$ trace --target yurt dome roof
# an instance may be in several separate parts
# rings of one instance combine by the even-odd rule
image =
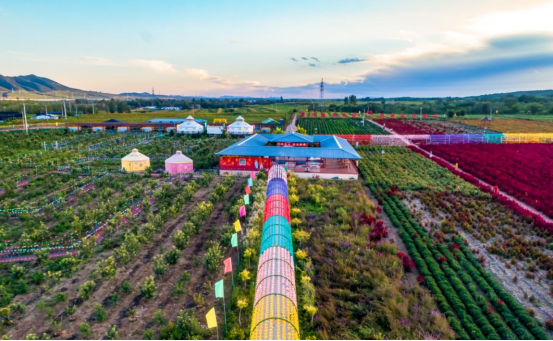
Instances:
[[[193,162],[193,160],[184,155],[183,155],[181,151],[176,151],[176,153],[172,156],[165,160],[166,163],[186,163]]]
[[[139,152],[137,148],[131,150],[133,151],[121,159],[127,161],[146,161],[151,160],[147,156]]]

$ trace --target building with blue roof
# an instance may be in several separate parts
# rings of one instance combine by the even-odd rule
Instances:
[[[262,169],[268,169],[276,163],[296,173],[301,178],[349,179],[358,179],[358,161],[362,158],[346,140],[333,135],[305,135],[293,132],[285,134],[257,134],[247,137],[215,154],[220,156],[219,168],[222,175],[249,175],[251,171],[258,171]]]

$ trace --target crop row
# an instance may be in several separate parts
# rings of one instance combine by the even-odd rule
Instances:
[[[331,119],[313,118],[306,119],[304,118],[298,118],[298,125],[307,130],[307,134],[351,134],[374,135],[385,135],[389,134],[379,127],[366,120],[363,125],[362,121],[359,119],[341,119],[335,118]]]
[[[420,280],[426,284],[435,297],[438,305],[455,331],[460,339],[496,339],[500,338],[507,339],[547,339],[548,335],[539,327],[536,320],[481,267],[475,272],[474,264],[480,265],[470,251],[462,254],[468,262],[455,261],[461,258],[457,249],[462,245],[461,250],[467,251],[460,239],[454,244],[447,240],[441,241],[433,240],[417,222],[395,194],[397,190],[380,179],[393,174],[393,164],[384,172],[374,172],[365,158],[360,165],[360,170],[368,181],[369,186],[396,227],[421,275]],[[428,160],[421,159],[422,164]]]

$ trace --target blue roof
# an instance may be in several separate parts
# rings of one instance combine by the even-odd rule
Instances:
[[[147,121],[150,123],[175,123],[179,124],[185,122],[186,122],[186,118],[157,118]],[[208,121],[200,119],[194,119],[194,121],[198,123],[203,125],[204,124]]]
[[[299,133],[298,133],[293,132],[284,134],[280,135],[277,135],[277,137],[271,139],[271,142],[287,142],[308,143],[313,143],[314,141],[312,136],[299,134]]]
[[[244,156],[290,157],[340,159],[361,159],[361,157],[349,143],[344,139],[331,135],[304,135],[295,133],[293,137],[303,140],[294,142],[309,142],[305,139],[309,139],[315,143],[320,142],[320,147],[289,147],[267,146],[268,142],[290,142],[285,140],[292,138],[291,133],[287,134],[255,134],[240,141],[215,154],[217,155]]]

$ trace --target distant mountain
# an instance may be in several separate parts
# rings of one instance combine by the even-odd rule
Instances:
[[[50,79],[34,75],[30,74],[32,75],[9,77],[0,75],[0,91],[13,91],[22,90],[30,92],[48,92],[55,91],[74,90],[78,91],[77,89],[73,89],[56,82]]]

